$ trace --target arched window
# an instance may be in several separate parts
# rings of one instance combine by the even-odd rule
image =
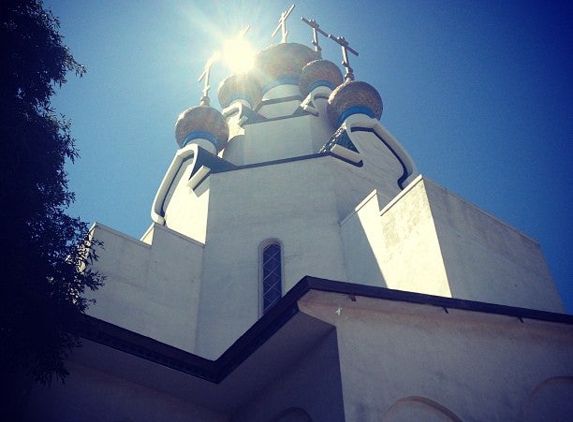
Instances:
[[[275,303],[279,301],[282,296],[282,267],[281,246],[278,241],[271,241],[263,243],[261,257],[262,273],[262,314],[266,313]]]

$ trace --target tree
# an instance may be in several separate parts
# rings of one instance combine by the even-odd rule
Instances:
[[[66,214],[66,210],[75,197],[69,189],[65,166],[67,160],[73,162],[78,156],[68,121],[53,110],[51,100],[56,88],[66,82],[66,76],[70,71],[81,77],[86,69],[74,59],[59,33],[59,21],[37,0],[3,0],[0,10],[0,143],[0,373],[4,375],[11,372],[24,370],[37,382],[48,384],[55,378],[63,379],[67,374],[65,362],[72,349],[79,344],[79,319],[90,303],[82,295],[86,289],[96,289],[103,283],[103,276],[89,269],[89,264],[95,257],[89,243],[87,223]]]

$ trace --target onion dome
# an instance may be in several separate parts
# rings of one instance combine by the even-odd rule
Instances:
[[[236,74],[228,77],[220,83],[218,90],[218,97],[221,107],[226,108],[235,100],[244,100],[254,109],[258,104],[262,97],[262,89],[257,79],[251,74],[244,73],[242,74]]]
[[[382,114],[383,106],[381,97],[377,90],[368,83],[360,81],[346,81],[345,83],[337,87],[331,94],[328,100],[328,114],[331,124],[335,127],[340,126],[344,120],[351,115],[360,113],[365,114],[373,118],[380,119]]]
[[[343,82],[343,76],[338,66],[333,62],[326,60],[316,60],[306,64],[302,70],[299,82],[299,88],[302,95],[306,97],[312,91],[319,86],[325,86],[333,90]]]
[[[201,138],[206,139],[214,145],[217,151],[220,151],[226,144],[228,140],[229,132],[228,126],[226,120],[219,111],[209,106],[203,105],[199,105],[188,109],[180,114],[176,123],[175,132],[176,140],[180,147],[183,147],[195,139]]]
[[[319,58],[318,53],[306,46],[296,43],[282,43],[270,47],[258,53],[255,59],[255,68],[261,85],[265,92],[277,85],[287,84],[298,85],[299,78],[303,67],[308,63]]]

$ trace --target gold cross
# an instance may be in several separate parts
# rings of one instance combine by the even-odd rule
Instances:
[[[220,58],[220,54],[217,50],[209,59],[206,64],[202,73],[198,78],[198,82],[204,81],[204,87],[202,92],[201,105],[209,105],[210,101],[208,95],[210,88],[210,72],[212,65]]]
[[[249,30],[250,28],[250,24],[247,24],[246,28],[244,30],[240,31],[236,38],[241,39],[242,39]]]
[[[322,49],[319,45],[318,40],[318,33],[319,33],[329,38],[329,34],[319,28],[319,25],[314,19],[310,20],[305,19],[307,18],[301,17],[301,20],[307,24],[312,28],[313,35],[313,39],[312,43],[315,47],[315,51],[321,54]]]
[[[349,46],[349,44],[344,37],[336,37],[331,34],[327,36],[333,40],[341,46],[342,50],[343,59],[342,64],[346,69],[345,80],[354,80],[353,70],[350,66],[348,56],[348,50],[356,56],[360,55],[356,51]]]
[[[281,14],[277,28],[273,32],[271,37],[274,37],[277,33],[280,28],[281,30],[282,38],[281,43],[286,43],[287,41],[288,32],[286,29],[286,20],[289,16],[292,11],[295,7],[295,4],[292,4],[290,8],[285,13],[284,10]]]

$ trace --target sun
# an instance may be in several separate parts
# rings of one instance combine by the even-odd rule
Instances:
[[[225,63],[233,73],[242,73],[247,72],[254,66],[254,57],[255,53],[250,43],[240,34],[240,35],[225,42],[222,51],[222,58]]]

